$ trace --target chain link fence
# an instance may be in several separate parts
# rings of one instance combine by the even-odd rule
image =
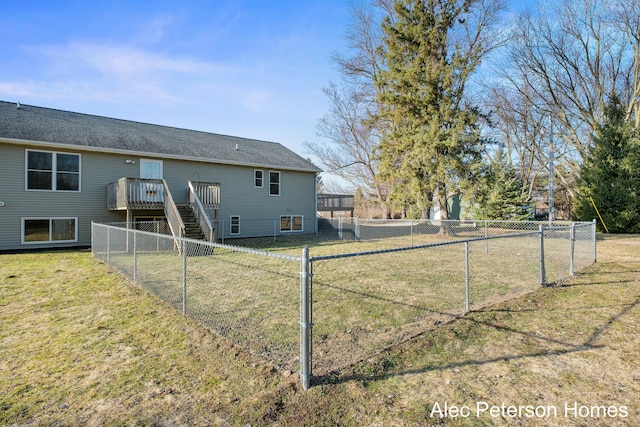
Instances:
[[[299,315],[299,285],[300,257],[272,253],[228,245],[224,245],[127,228],[126,224],[110,225],[93,223],[93,256],[103,261],[167,303],[232,341],[235,345],[269,362],[279,369],[297,370],[299,353],[298,319]]]
[[[433,237],[444,236],[449,239],[466,239],[480,237],[487,237],[527,231],[538,231],[540,225],[548,225],[538,221],[475,220],[453,220],[369,219],[346,217],[329,218],[319,218],[319,235],[328,240],[334,239],[350,241],[364,241],[379,240],[383,244],[391,247],[398,246],[410,246],[433,242]],[[557,221],[548,227],[569,227],[574,222],[562,221]],[[592,225],[591,222],[576,223],[576,225]]]
[[[299,370],[304,388],[309,388],[312,370],[316,376],[326,375],[364,359],[381,350],[439,325],[465,313],[533,291],[539,286],[559,282],[595,261],[595,223],[560,223],[549,226],[540,223],[493,221],[472,222],[338,221],[307,241],[310,250],[299,241],[277,252],[178,238],[165,234],[128,228],[126,224],[93,224],[93,254],[182,312],[196,319],[244,349],[283,370]],[[327,245],[327,237],[341,240]],[[150,225],[138,228],[157,231]]]
[[[546,227],[536,223],[483,222],[481,226],[456,222],[445,224],[412,223],[384,224],[352,221],[347,223],[354,228],[342,227],[351,232],[342,238],[353,237],[359,231],[359,240],[382,239],[386,245],[395,240],[412,240],[411,246],[345,254],[312,257],[313,321],[313,367],[316,374],[325,375],[363,359],[374,353],[439,325],[465,313],[528,293],[543,285],[557,283],[594,261],[595,228],[593,223],[579,223]]]

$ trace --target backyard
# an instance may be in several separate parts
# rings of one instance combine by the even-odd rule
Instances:
[[[554,283],[569,276],[570,252],[570,227],[562,226],[544,231],[544,262],[541,266],[541,240],[538,232],[504,227],[515,226],[538,230],[539,224],[502,222],[486,240],[484,227],[465,227],[454,236],[440,236],[437,225],[428,233],[417,233],[418,225],[412,226],[411,237],[397,221],[358,226],[360,237],[375,237],[357,241],[316,238],[312,235],[282,236],[275,240],[269,238],[236,240],[234,246],[221,246],[193,240],[176,241],[172,236],[128,230],[124,227],[94,224],[94,256],[104,261],[171,305],[279,369],[297,371],[300,363],[300,271],[302,247],[308,248],[312,323],[313,371],[314,375],[325,375],[367,358],[385,348],[454,319],[469,310],[475,310],[534,291],[543,283]],[[593,225],[589,223],[579,227],[573,242],[574,264],[580,269],[593,263]]]
[[[372,425],[476,425],[480,424],[635,425],[640,421],[640,406],[636,397],[640,392],[640,255],[640,236],[608,236],[598,242],[598,263],[552,288],[513,283],[508,302],[498,298],[492,304],[477,306],[468,315],[458,316],[459,310],[446,322],[428,320],[419,304],[395,304],[396,312],[376,305],[385,300],[387,277],[370,280],[369,288],[379,287],[375,304],[364,305],[372,317],[393,326],[416,318],[403,341],[362,359],[350,358],[335,369],[320,369],[311,389],[302,392],[296,370],[263,362],[263,355],[246,352],[218,333],[200,325],[83,251],[0,255],[0,425],[102,424],[161,425]],[[349,319],[360,314],[345,290],[349,279],[338,285],[333,285],[318,291],[317,337],[344,343],[355,334]],[[255,323],[273,322],[270,329],[286,343],[292,340],[275,313],[273,317],[237,316],[247,322],[241,330],[252,330]],[[297,314],[297,305],[282,293],[270,291],[272,299],[263,301],[265,306]],[[520,414],[481,412],[485,405],[524,406]],[[279,265],[266,269],[270,278],[295,276],[298,270],[282,273]],[[237,291],[252,300],[251,274]],[[463,300],[441,298],[440,307],[465,306]],[[329,315],[345,322],[343,337],[336,333],[339,320],[321,321]],[[329,277],[336,269],[318,267],[314,275]],[[401,262],[412,262],[407,258],[385,259],[403,270]],[[239,302],[223,311],[233,314],[245,306]],[[497,265],[491,268],[498,272],[494,287],[503,287]],[[529,268],[522,251],[523,265],[511,263],[514,269]],[[234,271],[228,263],[213,270]],[[455,259],[458,255],[442,253],[442,259]],[[168,277],[170,272],[158,269],[158,277]],[[237,257],[236,267],[247,262],[247,258]],[[212,268],[211,258],[197,259]],[[496,261],[481,260],[477,265],[490,265]],[[395,279],[413,284],[417,278]],[[411,301],[412,289],[406,288],[407,301]],[[529,418],[526,408],[539,411]],[[297,250],[281,245],[280,251]],[[362,269],[371,271],[376,261]]]

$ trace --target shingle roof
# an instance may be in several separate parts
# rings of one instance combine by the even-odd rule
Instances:
[[[119,152],[147,153],[152,156],[187,159],[219,163],[249,165],[318,172],[318,168],[282,145],[277,143],[137,122],[20,104],[0,101],[0,139],[5,138],[51,144],[64,144],[86,149]]]

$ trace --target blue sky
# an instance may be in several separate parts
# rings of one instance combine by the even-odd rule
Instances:
[[[304,141],[317,141],[315,123],[327,110],[327,101],[321,90],[329,81],[338,79],[330,60],[331,54],[343,44],[349,13],[348,1],[331,0],[309,1],[260,1],[256,0],[224,1],[61,1],[3,0],[0,4],[0,99],[8,101],[212,132],[279,142],[302,155]]]
[[[281,0],[275,1],[243,0],[171,0],[149,1],[119,0],[102,1],[2,0],[0,4],[0,100],[238,136],[278,142],[306,157],[302,143],[323,141],[316,134],[316,121],[328,111],[327,100],[321,89],[339,78],[330,59],[333,52],[343,49],[349,18],[349,0]]]

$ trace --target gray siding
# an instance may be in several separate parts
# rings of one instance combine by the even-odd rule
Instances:
[[[187,182],[191,180],[196,181],[219,182],[221,186],[221,206],[219,213],[220,229],[224,232],[218,237],[249,237],[274,235],[274,221],[278,221],[278,231],[280,215],[302,215],[305,220],[303,233],[315,233],[315,191],[316,173],[271,169],[265,169],[265,182],[262,188],[254,188],[254,167],[235,166],[170,160],[164,160],[164,176],[177,203],[186,203],[188,196]],[[280,172],[281,182],[281,196],[270,196],[267,175],[269,170],[276,170]],[[241,217],[241,234],[230,236],[229,222],[232,215]]]
[[[123,177],[139,177],[140,157],[122,154],[105,154],[93,151],[47,148],[25,145],[0,143],[0,200],[6,204],[0,208],[0,250],[5,250],[82,245],[87,247],[91,242],[91,222],[125,221],[125,212],[113,212],[106,209],[107,185]],[[188,199],[188,180],[217,182],[221,184],[221,207],[218,219],[223,223],[224,237],[229,237],[229,216],[236,215],[241,216],[241,235],[231,237],[247,237],[271,235],[281,215],[300,215],[304,217],[304,233],[315,233],[315,172],[304,172],[281,170],[281,196],[269,196],[268,175],[269,169],[265,169],[265,184],[263,188],[254,188],[253,173],[255,167],[238,166],[162,158],[164,177],[177,203],[186,203]],[[25,155],[26,149],[33,149],[81,154],[81,192],[25,191]],[[41,244],[21,244],[21,221],[22,217],[78,217],[78,241],[73,243]],[[128,158],[136,163],[127,163]]]

